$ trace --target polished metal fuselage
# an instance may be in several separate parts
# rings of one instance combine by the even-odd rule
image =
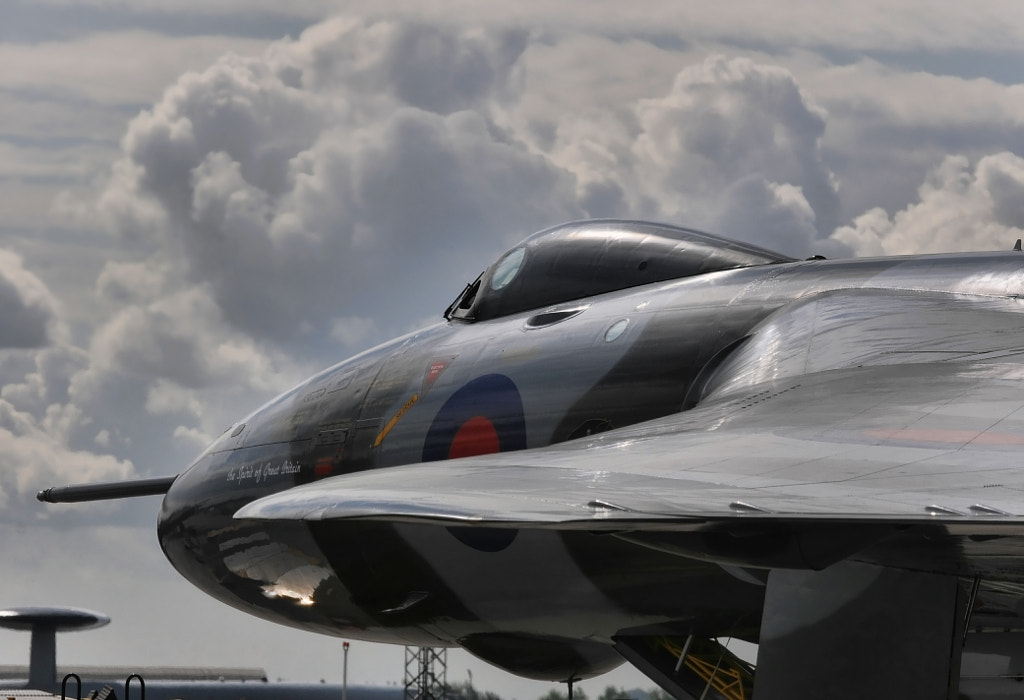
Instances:
[[[199,588],[240,609],[288,625],[339,636],[416,645],[459,645],[509,670],[542,679],[602,671],[620,661],[608,646],[615,635],[648,630],[699,630],[707,634],[756,637],[764,590],[755,580],[720,566],[647,548],[606,535],[578,531],[475,529],[373,521],[267,522],[233,519],[239,507],[274,492],[343,473],[505,450],[534,448],[683,411],[701,400],[701,384],[715,364],[758,323],[787,303],[823,291],[846,288],[915,289],[1010,297],[1024,292],[1024,258],[1015,253],[966,255],[784,263],[717,272],[623,290],[484,322],[448,321],[375,348],[320,373],[235,424],[178,477],[163,502],[159,524],[160,543],[173,565]],[[540,648],[542,658],[528,658],[524,650]]]

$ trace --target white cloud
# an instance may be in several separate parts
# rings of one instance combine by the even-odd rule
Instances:
[[[2,373],[4,381],[0,393],[0,397],[9,402],[19,410],[35,416],[42,416],[49,405],[66,403],[68,399],[68,383],[73,375],[86,366],[88,359],[86,352],[67,344],[59,344],[34,352],[31,358],[31,367],[23,371],[7,371]]]
[[[135,302],[146,303],[156,301],[165,290],[167,283],[168,270],[154,262],[130,262],[111,260],[106,263],[97,278],[96,291],[101,298],[115,304],[129,304]]]
[[[167,415],[184,414],[195,419],[201,418],[203,411],[202,404],[197,391],[186,388],[170,380],[161,378],[150,387],[147,393],[145,408],[152,415]]]
[[[185,426],[177,426],[173,432],[174,438],[191,447],[196,450],[200,450],[210,444],[216,436],[199,429]]]
[[[91,343],[89,369],[73,377],[72,394],[80,400],[89,388],[117,376],[139,378],[149,382],[166,380],[179,387],[192,388],[232,385],[240,385],[264,390],[283,389],[283,379],[271,356],[244,335],[231,331],[224,323],[219,310],[213,303],[205,286],[193,286],[167,295],[149,304],[127,306],[96,332]]]
[[[839,228],[832,237],[850,247],[858,254],[900,254],[1010,249],[1016,239],[1024,236],[1024,159],[1012,153],[999,153],[982,158],[972,167],[967,157],[949,155],[919,188],[919,200],[889,218],[881,209],[873,209],[855,220],[853,225]]]
[[[828,112],[828,127],[823,143],[824,156],[842,182],[842,219],[843,223],[878,205],[893,213],[915,198],[923,173],[936,167],[951,153],[964,155],[973,161],[1000,151],[1024,153],[1024,85],[1006,85],[989,78],[934,74],[921,70],[908,70],[867,58],[837,65],[818,55],[802,53],[778,59],[800,78],[800,83]],[[1015,74],[1013,57],[992,58],[983,65],[1004,68],[1009,75]]]
[[[7,400],[0,400],[0,504],[6,511],[5,516],[14,519],[39,511],[31,500],[35,492],[46,487],[64,483],[114,480],[126,478],[133,474],[132,464],[109,455],[71,449],[66,444],[69,422],[77,421],[81,416],[69,415],[66,408],[55,405],[49,409],[46,420],[39,422],[28,414],[17,411]]]

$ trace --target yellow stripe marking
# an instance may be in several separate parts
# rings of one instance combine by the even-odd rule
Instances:
[[[373,447],[375,448],[379,446],[391,430],[404,415],[418,400],[418,394],[414,394],[406,403],[385,426],[375,440]]]

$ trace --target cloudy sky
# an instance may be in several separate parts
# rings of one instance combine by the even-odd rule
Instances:
[[[6,572],[0,605],[64,604],[103,610],[115,619],[107,629],[61,639],[61,660],[85,663],[247,665],[293,680],[340,679],[340,642],[277,628],[215,603],[177,577],[155,545],[156,500],[71,507],[42,507],[32,494],[50,484],[174,474],[231,421],[306,375],[380,341],[436,319],[453,296],[500,252],[535,230],[571,219],[612,216],[659,219],[747,240],[789,254],[843,256],[1009,248],[1024,232],[1024,22],[1015,0],[909,2],[780,0],[773,2],[671,0],[487,3],[467,0],[370,2],[252,1],[182,0],[170,5],[156,0],[0,0],[0,558]],[[355,644],[350,672],[353,681],[384,682],[401,678],[402,650]],[[476,683],[527,700],[545,691],[473,664]],[[0,663],[27,661],[27,635],[0,633]],[[450,679],[465,680],[468,657],[453,654]]]

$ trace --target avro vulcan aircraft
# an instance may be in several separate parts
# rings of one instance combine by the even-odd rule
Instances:
[[[737,697],[753,688],[755,698],[952,698],[976,681],[960,664],[976,649],[1004,659],[1003,676],[1019,674],[1024,621],[1024,260],[1021,252],[799,261],[750,245],[668,225],[605,220],[567,224],[533,235],[505,254],[459,294],[439,324],[377,347],[321,372],[234,424],[179,475],[163,479],[48,489],[39,499],[56,502],[164,493],[157,534],[168,559],[187,579],[217,599],[269,620],[330,635],[411,645],[456,646],[517,675],[572,683],[630,660],[677,697]],[[725,637],[759,643],[756,676],[718,642]]]

